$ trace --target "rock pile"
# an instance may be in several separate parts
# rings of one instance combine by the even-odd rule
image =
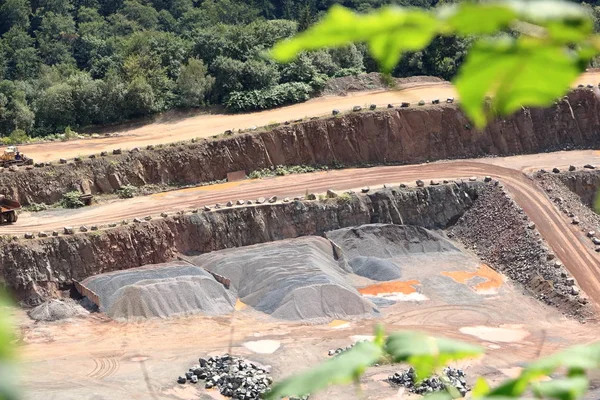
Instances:
[[[341,348],[331,349],[327,352],[330,357],[339,355],[346,351],[350,350],[352,348],[357,344],[355,343],[348,346]]]
[[[449,367],[443,369],[444,379],[436,375],[427,378],[420,382],[417,382],[417,375],[412,367],[407,370],[398,372],[388,377],[388,381],[392,384],[406,387],[411,393],[422,394],[445,390],[445,384],[444,380],[449,384],[453,386],[459,391],[462,396],[465,396],[470,389],[465,380],[465,374],[463,370]]]
[[[199,380],[204,381],[205,388],[210,389],[216,387],[223,396],[244,400],[259,399],[268,389],[272,383],[272,379],[266,370],[250,362],[243,359],[226,354],[222,356],[211,357],[207,359],[199,358],[199,364],[192,366],[185,375],[178,378],[178,383],[184,384],[188,381],[196,384]]]

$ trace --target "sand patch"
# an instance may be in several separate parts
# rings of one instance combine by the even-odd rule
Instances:
[[[371,295],[373,296],[391,294],[397,294],[399,293],[407,295],[414,293],[416,293],[416,289],[414,286],[421,283],[417,280],[412,280],[408,281],[399,281],[387,282],[376,284],[362,288],[358,289],[359,293],[366,295]]]
[[[472,327],[463,327],[459,329],[461,333],[467,334],[478,338],[484,340],[492,342],[512,343],[521,341],[530,335],[530,332],[523,329],[515,328],[489,327],[483,326],[476,326]]]
[[[468,284],[469,281],[478,278],[484,279],[483,281],[478,283],[471,287],[473,290],[479,294],[496,294],[504,282],[503,276],[485,264],[482,264],[475,272],[463,271],[447,271],[441,272],[442,275],[448,277],[461,284]]]
[[[250,341],[243,344],[244,347],[253,352],[259,354],[272,354],[280,348],[281,344],[279,341],[273,340],[261,340],[259,341]]]
[[[330,327],[337,329],[342,329],[350,326],[350,324],[348,321],[340,320],[333,320],[327,325]]]
[[[241,311],[247,308],[247,305],[244,303],[239,299],[237,299],[234,307],[235,311]]]

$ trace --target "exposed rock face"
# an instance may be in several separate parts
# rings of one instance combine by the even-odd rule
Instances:
[[[600,188],[600,170],[586,170],[582,171],[577,171],[567,172],[557,175],[557,178],[573,192],[579,196],[584,204],[589,207],[592,207],[596,198],[598,191]]]
[[[524,109],[512,117],[495,121],[482,132],[473,129],[468,120],[455,104],[445,104],[419,108],[406,108],[372,112],[351,113],[347,115],[289,125],[283,125],[271,131],[231,136],[220,140],[172,146],[85,160],[78,163],[17,171],[11,174],[0,174],[0,193],[16,199],[24,204],[57,202],[64,192],[75,189],[88,190],[92,193],[111,193],[122,185],[167,184],[196,184],[225,178],[227,172],[243,170],[250,171],[277,165],[319,164],[402,163],[417,163],[429,160],[538,152],[549,150],[592,147],[600,143],[600,101],[590,90],[575,90],[566,98],[546,109]]]
[[[267,204],[257,207],[226,208],[204,213],[178,215],[141,224],[132,224],[105,231],[102,235],[83,234],[5,243],[0,248],[0,273],[5,282],[26,302],[35,303],[58,287],[100,273],[160,263],[173,259],[177,253],[205,252],[309,235],[321,235],[326,231],[377,222],[416,225],[428,228],[444,228],[459,218],[472,204],[484,183],[462,183],[412,189],[388,189],[363,196],[353,196],[350,201],[335,199],[307,202],[296,201],[282,204]]]
[[[522,211],[511,198],[505,196],[499,187],[490,185],[481,191],[475,204],[464,213],[449,232],[454,235],[470,249],[493,268],[503,273],[512,280],[520,283],[535,297],[549,305],[557,307],[567,315],[584,318],[591,315],[591,308],[583,303],[587,301],[572,294],[572,279],[564,267],[552,260],[549,250],[534,230],[530,228],[529,222]]]

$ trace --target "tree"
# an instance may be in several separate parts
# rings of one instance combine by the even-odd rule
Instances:
[[[123,104],[126,114],[130,118],[135,118],[147,115],[155,111],[155,105],[156,99],[151,85],[146,80],[143,76],[139,76],[134,78],[128,86],[125,95]]]
[[[181,72],[176,82],[176,87],[178,95],[178,103],[181,107],[190,108],[198,107],[206,104],[206,99],[213,87],[215,80],[213,77],[207,74],[207,68],[201,60],[192,58],[181,68]]]
[[[26,0],[5,0],[0,7],[0,36],[11,29],[13,27],[19,27],[23,29],[27,29],[30,23],[29,19],[31,12],[31,8],[29,2]]]
[[[62,131],[66,126],[76,125],[76,119],[71,87],[66,83],[58,83],[41,93],[35,104],[37,120],[37,125],[43,132],[55,132],[58,130]]]
[[[213,92],[216,99],[220,102],[232,91],[239,91],[243,90],[243,85],[242,81],[244,68],[244,63],[240,61],[225,57],[219,56],[215,60],[210,67],[211,75],[215,77],[215,88]]]
[[[133,0],[126,0],[122,9],[120,12],[124,15],[127,19],[135,22],[145,29],[151,30],[156,28],[158,24],[158,13],[155,9],[150,6],[143,5],[137,1]]]
[[[279,73],[276,65],[259,60],[249,60],[244,63],[242,71],[242,84],[244,90],[258,90],[268,88],[275,85],[279,80]]]
[[[53,65],[63,63],[72,63],[74,60],[72,56],[72,46],[76,39],[75,28],[75,23],[73,17],[68,15],[57,14],[53,12],[46,12],[43,16],[40,26],[36,33],[40,54],[44,62],[49,65]]]

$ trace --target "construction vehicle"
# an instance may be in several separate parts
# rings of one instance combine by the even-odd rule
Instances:
[[[18,217],[16,212],[21,208],[21,204],[17,201],[13,200],[7,198],[0,194],[0,224],[6,223],[11,224],[16,222]]]
[[[15,146],[8,146],[4,151],[4,152],[0,157],[0,167],[4,167],[28,165],[33,165],[33,160],[27,157],[23,154],[19,152],[18,148]]]

